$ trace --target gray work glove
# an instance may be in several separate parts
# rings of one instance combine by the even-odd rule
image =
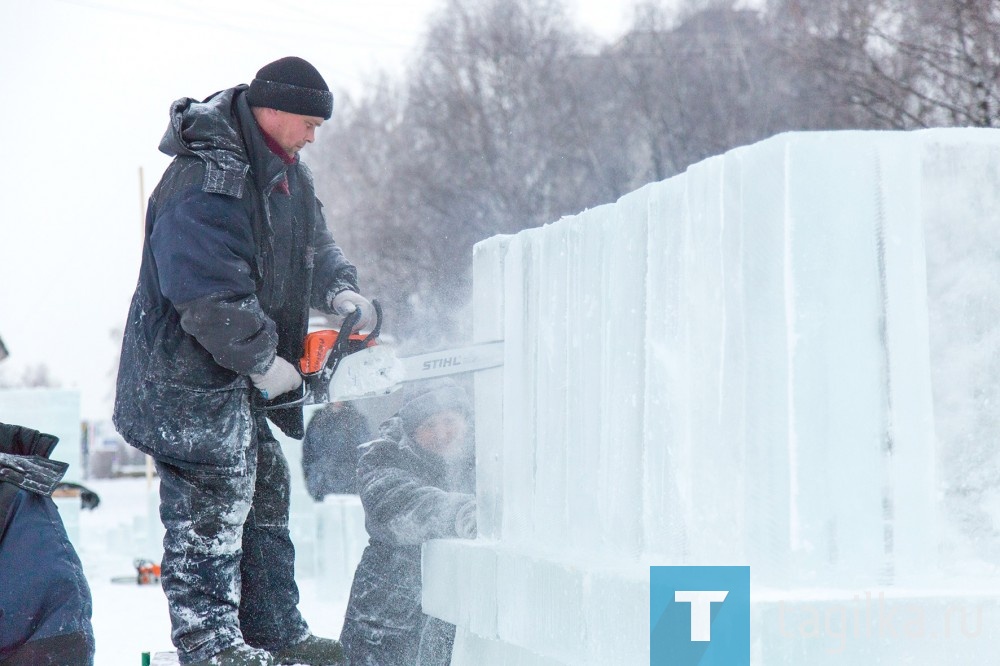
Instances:
[[[290,363],[279,356],[275,356],[275,359],[264,374],[251,374],[250,377],[254,385],[258,389],[265,399],[270,399],[298,388],[302,382],[302,377],[296,368]]]
[[[368,299],[349,289],[345,289],[335,294],[330,303],[331,308],[335,314],[344,317],[352,313],[357,309],[361,309],[361,315],[358,322],[354,327],[354,331],[371,330],[377,322],[377,317],[374,307]]]
[[[474,498],[462,506],[457,512],[455,522],[456,532],[457,536],[461,538],[474,539],[477,535],[476,502]]]

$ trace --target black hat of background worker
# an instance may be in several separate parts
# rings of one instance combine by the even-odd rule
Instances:
[[[418,427],[429,418],[444,411],[456,411],[467,419],[471,418],[472,406],[467,394],[454,380],[447,378],[438,378],[422,382],[408,391],[406,404],[398,411],[404,430],[411,438]]]
[[[259,70],[250,85],[247,95],[248,102],[251,106],[272,108],[291,113],[330,119],[333,108],[333,96],[325,81],[316,68],[304,59],[292,56],[288,56],[268,64]]]

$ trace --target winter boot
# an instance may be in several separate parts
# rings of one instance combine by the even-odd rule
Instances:
[[[334,666],[345,663],[343,649],[340,643],[336,640],[318,637],[310,634],[307,638],[300,642],[274,652],[275,663],[284,665],[299,664],[311,666]]]
[[[237,644],[207,659],[190,664],[189,666],[276,666],[277,663],[269,652],[254,648],[244,644]]]

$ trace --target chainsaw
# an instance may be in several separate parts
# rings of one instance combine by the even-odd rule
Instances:
[[[146,585],[159,584],[161,573],[161,564],[142,558],[138,558],[133,561],[133,564],[136,569],[136,574],[127,576],[117,576],[110,579],[114,583],[129,583],[141,585]]]
[[[503,362],[503,341],[494,341],[400,358],[387,346],[379,343],[378,338],[382,324],[382,310],[378,301],[373,301],[377,323],[369,334],[356,333],[352,330],[361,317],[361,310],[356,310],[345,317],[340,329],[322,329],[306,334],[303,355],[296,366],[303,380],[297,394],[279,396],[263,405],[265,410],[271,410],[388,395],[407,383],[501,366]]]

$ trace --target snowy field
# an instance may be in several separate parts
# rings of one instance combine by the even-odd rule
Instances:
[[[157,481],[150,486],[145,479],[90,480],[85,484],[100,495],[101,503],[97,509],[79,513],[79,551],[92,592],[94,604],[93,621],[97,647],[95,666],[139,666],[143,651],[155,652],[171,650],[169,620],[165,596],[159,586],[112,583],[112,578],[134,574],[133,560],[140,557],[152,558],[143,531],[148,519],[148,511],[156,509]],[[301,598],[300,609],[314,633],[324,636],[339,636],[347,599],[321,599],[314,578],[299,578]]]

